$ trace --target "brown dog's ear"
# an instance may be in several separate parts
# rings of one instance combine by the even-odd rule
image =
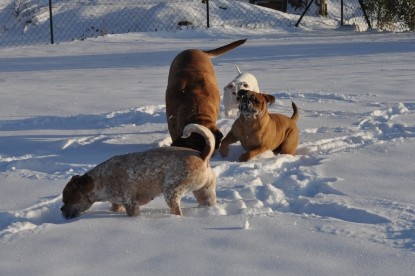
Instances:
[[[267,101],[268,104],[270,105],[274,103],[275,101],[275,97],[269,94],[261,93],[262,97],[263,95]]]
[[[88,193],[92,191],[94,187],[93,179],[88,175],[86,174],[82,176],[77,175],[72,178],[74,180],[76,185],[82,193]]]

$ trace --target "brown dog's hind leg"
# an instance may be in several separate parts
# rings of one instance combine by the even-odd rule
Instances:
[[[298,130],[294,129],[295,130],[290,131],[285,140],[274,152],[275,153],[285,154],[296,155],[296,151],[298,144]]]

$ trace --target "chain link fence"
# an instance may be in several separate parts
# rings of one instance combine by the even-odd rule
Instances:
[[[342,26],[351,26],[359,31],[364,31],[370,28],[369,21],[365,17],[360,0],[261,0],[257,1],[247,0],[228,1],[224,0],[178,0],[174,1],[162,0],[13,0],[0,0],[0,47],[6,47],[52,43],[56,43],[114,34],[134,32],[176,31],[186,29],[214,27],[235,27],[255,29],[266,28],[280,28],[284,29],[299,27],[313,30],[322,28],[333,29]]]

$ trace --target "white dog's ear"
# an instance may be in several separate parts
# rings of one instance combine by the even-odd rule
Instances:
[[[231,89],[235,87],[235,84],[232,82],[228,84],[225,88],[227,89]]]

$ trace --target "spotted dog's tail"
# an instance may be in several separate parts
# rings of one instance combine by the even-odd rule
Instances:
[[[207,128],[201,125],[197,124],[187,124],[183,130],[183,134],[182,138],[186,138],[190,136],[192,132],[194,132],[200,135],[205,139],[205,143],[206,145],[204,149],[202,150],[201,155],[202,160],[203,160],[207,165],[214,151],[215,147],[215,139],[211,131]]]
[[[223,54],[237,47],[246,42],[246,39],[242,39],[244,40],[238,40],[224,46],[212,50],[208,50],[202,51],[207,54],[212,58]]]

